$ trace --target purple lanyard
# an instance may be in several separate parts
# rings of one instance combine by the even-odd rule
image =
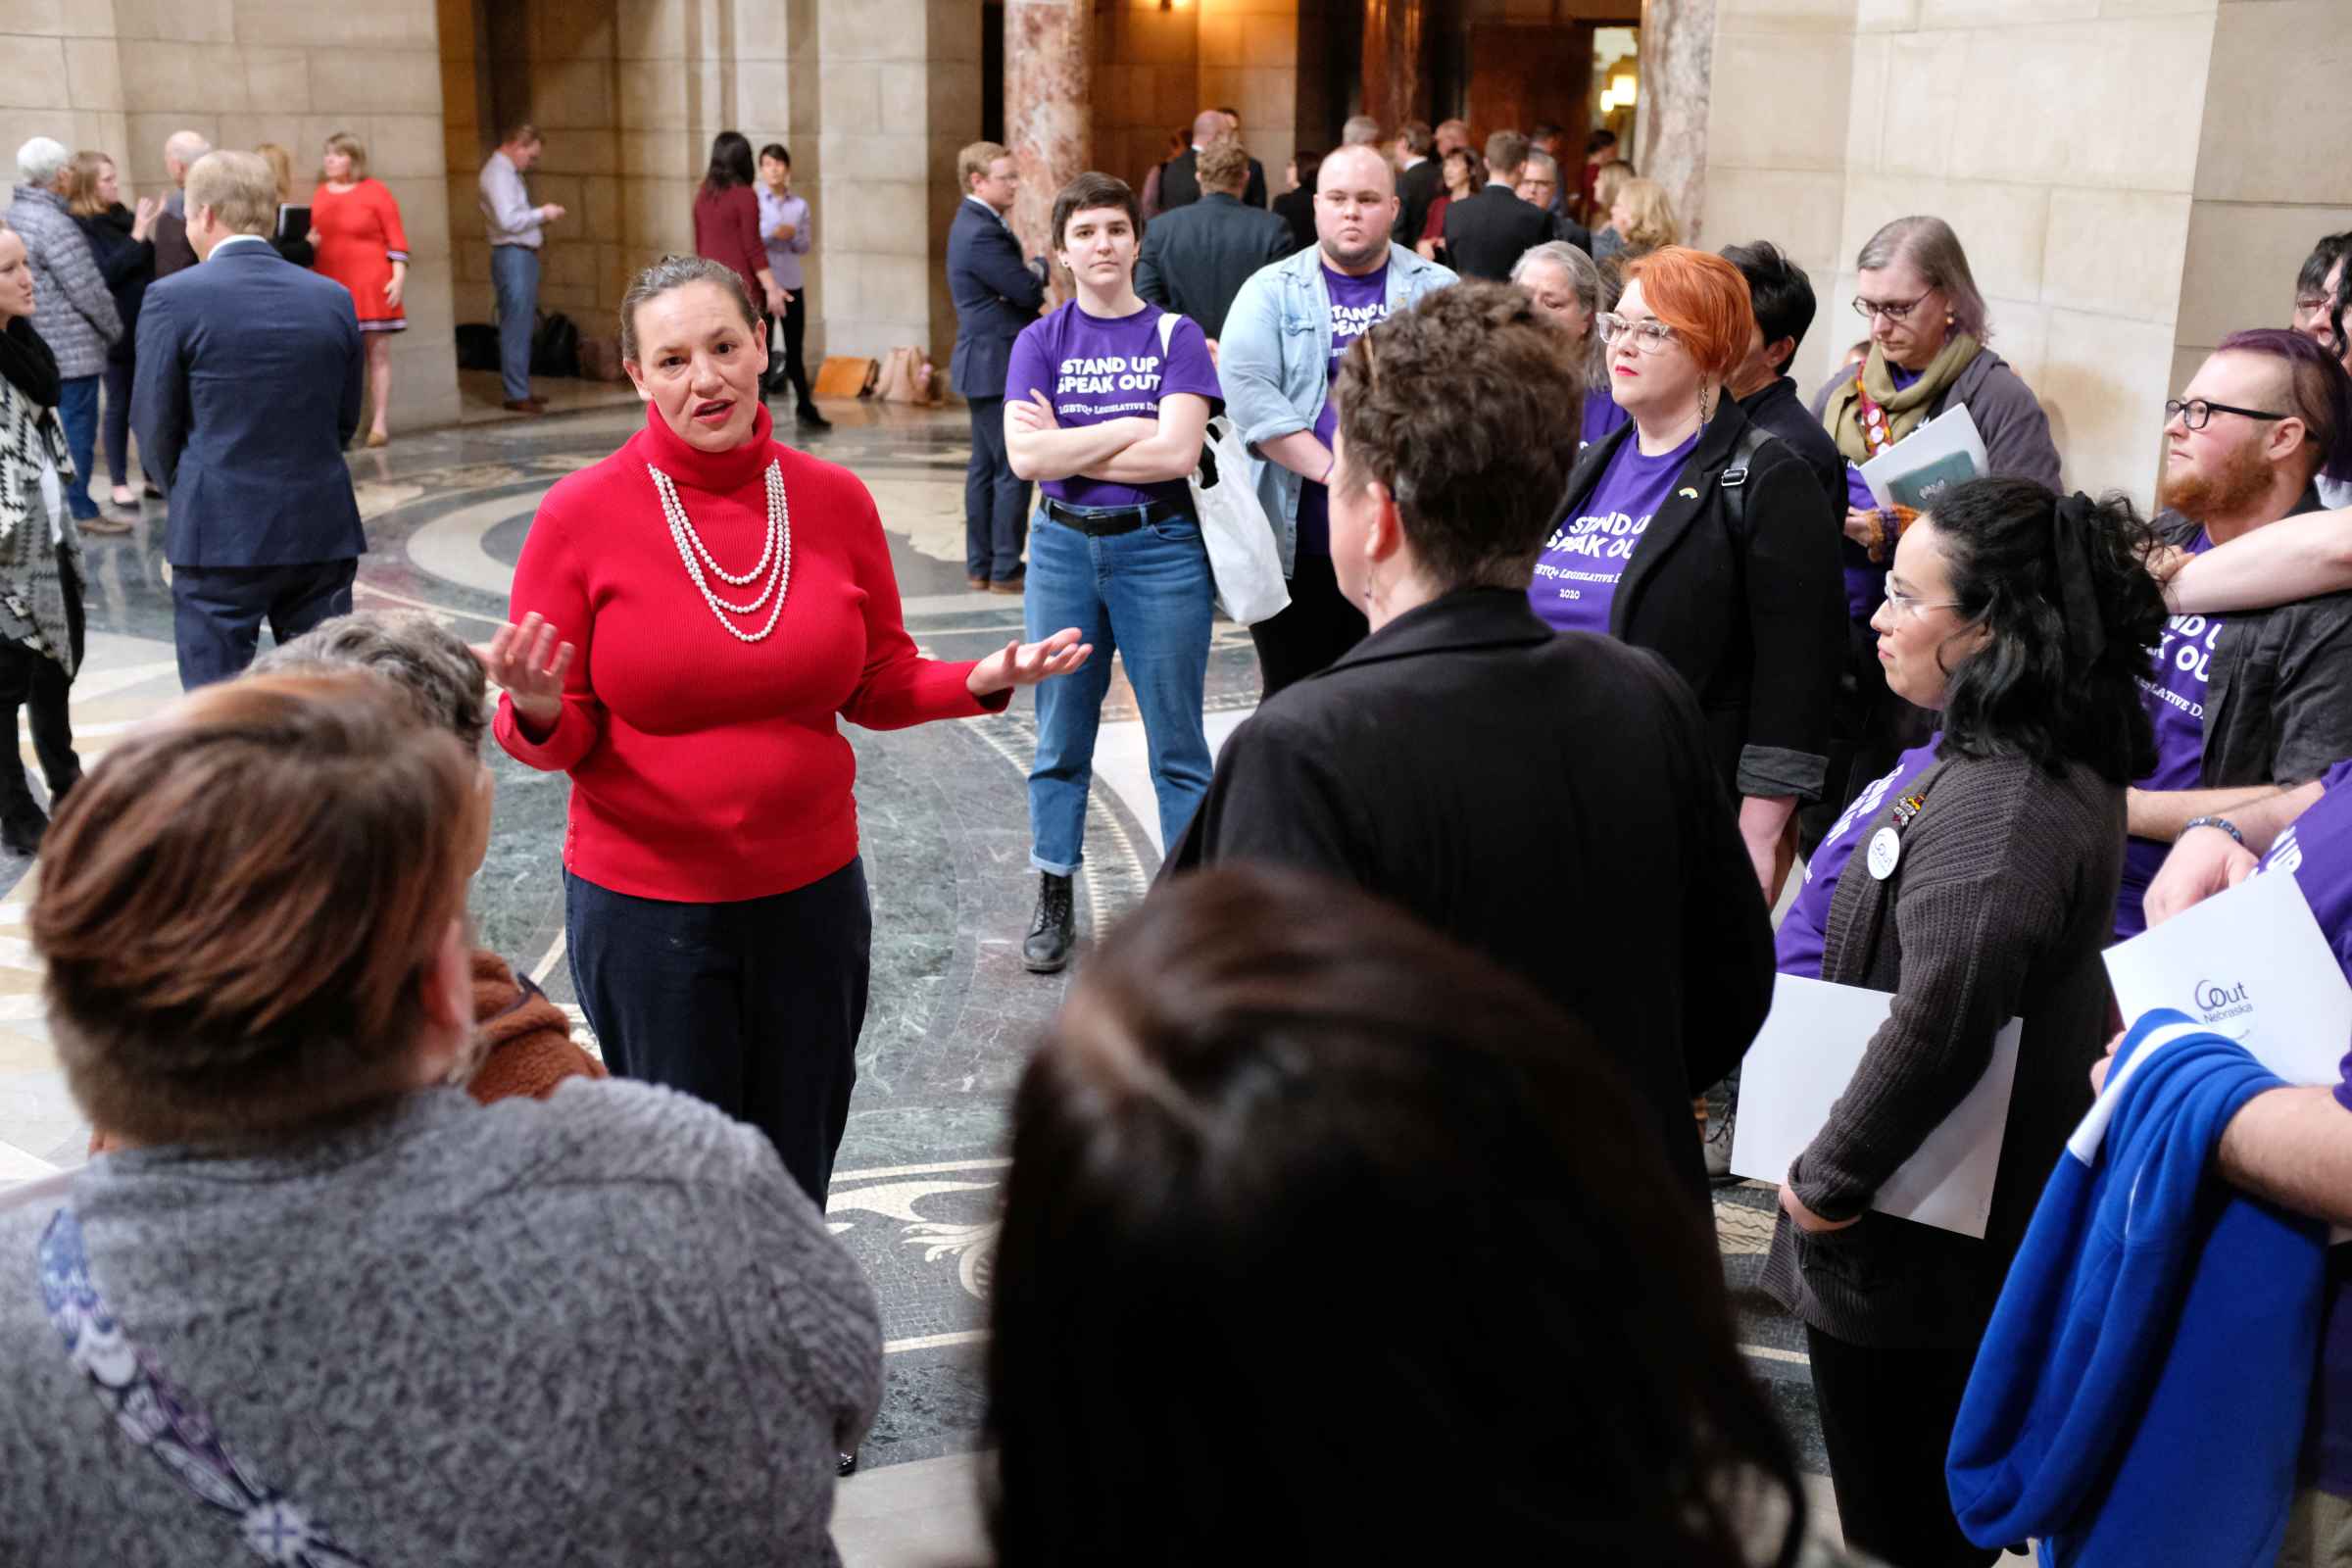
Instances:
[[[148,1350],[130,1342],[90,1277],[81,1229],[72,1207],[60,1207],[44,1232],[38,1250],[40,1283],[46,1308],[72,1361],[82,1370],[102,1407],[135,1446],[147,1450],[200,1504],[235,1519],[243,1543],[264,1561],[291,1568],[368,1568],[365,1560],[335,1543],[325,1525],[277,1491],[255,1482],[229,1452],[224,1440],[189,1396],[167,1379]]]

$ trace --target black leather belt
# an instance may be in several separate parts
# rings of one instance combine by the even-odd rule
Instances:
[[[1075,508],[1047,496],[1043,501],[1043,510],[1049,519],[1091,536],[1112,536],[1134,531],[1152,522],[1182,519],[1187,514],[1163,502],[1113,508]]]

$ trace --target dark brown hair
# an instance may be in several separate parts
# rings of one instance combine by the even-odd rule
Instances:
[[[1066,226],[1072,216],[1082,211],[1105,208],[1121,208],[1128,215],[1139,245],[1146,226],[1140,201],[1130,186],[1114,176],[1099,172],[1088,172],[1073,178],[1056,194],[1052,219],[1053,249],[1063,248]]]
[[[1284,869],[1232,864],[1155,889],[1083,970],[1018,1088],[1005,1210],[993,1278],[988,1436],[998,1454],[987,1503],[999,1561],[1033,1568],[1114,1562],[1136,1568],[1231,1560],[1301,1563],[1458,1560],[1467,1519],[1498,1561],[1670,1564],[1789,1561],[1801,1537],[1803,1504],[1788,1441],[1738,1353],[1719,1258],[1652,1126],[1587,1032],[1518,980],[1361,891]],[[1433,1486],[1431,1464],[1475,1453]]]
[[[1582,377],[1561,352],[1556,331],[1524,289],[1502,282],[1465,281],[1426,296],[1361,335],[1344,356],[1334,389],[1346,462],[1333,486],[1349,492],[1376,478],[1394,495],[1406,535],[1421,565],[1446,588],[1477,584],[1523,587],[1559,510],[1578,446],[1578,428],[1558,411],[1579,405]]]
[[[376,675],[251,676],[196,691],[110,751],[68,797],[47,834],[29,929],[43,960],[55,1042],[74,1098],[93,1124],[139,1143],[277,1137],[407,1088],[423,1017],[422,985],[464,899],[463,837],[475,766],[447,732],[423,723],[404,696]]]

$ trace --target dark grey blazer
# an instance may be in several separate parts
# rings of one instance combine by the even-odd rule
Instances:
[[[1196,202],[1149,221],[1134,276],[1134,286],[1142,298],[1196,320],[1209,339],[1221,338],[1227,312],[1244,284],[1254,271],[1292,253],[1296,245],[1289,221],[1272,212],[1246,206],[1230,194],[1210,193]]]
[[[1444,238],[1454,270],[1462,276],[1503,281],[1527,250],[1557,237],[1552,217],[1547,211],[1522,200],[1506,186],[1491,183],[1472,197],[1449,202],[1445,210]]]
[[[1204,801],[1162,870],[1168,876],[1228,858],[1262,858],[1332,874],[1387,898],[1524,976],[1592,1029],[1655,1116],[1669,1161],[1701,1206],[1707,1190],[1690,1101],[1739,1062],[1768,1008],[1773,981],[1769,918],[1689,688],[1656,657],[1590,633],[1555,635],[1532,612],[1524,589],[1461,589],[1396,617],[1323,671],[1274,696],[1228,740]]]

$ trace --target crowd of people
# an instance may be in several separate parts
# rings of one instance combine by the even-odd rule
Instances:
[[[0,262],[0,704],[26,706],[54,806],[29,919],[61,1058],[104,1156],[0,1204],[0,1547],[59,1565],[165,1559],[204,1529],[285,1560],[829,1560],[827,1505],[882,1396],[874,1297],[820,1216],[854,1093],[872,927],[844,718],[875,729],[997,713],[1034,688],[1029,970],[1071,964],[1095,742],[1116,654],[1141,709],[1166,862],[1152,895],[1086,960],[1020,1080],[990,1308],[987,1519],[1004,1563],[1449,1560],[1472,1530],[1509,1559],[1982,1568],[2032,1535],[2078,1562],[2352,1562],[2352,1254],[2324,1255],[2326,1226],[2352,1218],[2352,1084],[2288,1086],[2228,1038],[2117,1017],[2101,954],[2255,875],[2290,875],[2352,978],[2352,734],[2338,695],[2352,631],[2352,365],[2346,234],[2323,239],[2297,280],[2290,323],[2232,333],[2167,404],[2159,512],[2066,491],[2048,416],[2007,363],[1958,233],[1933,215],[1893,218],[1854,257],[1867,340],[1809,401],[1788,370],[1819,314],[1812,281],[1769,239],[1701,251],[1597,135],[1572,183],[1558,133],[1358,122],[1312,169],[1311,244],[1295,249],[1227,111],[1204,110],[1143,196],[1102,172],[1063,186],[1037,257],[1006,226],[1019,176],[1002,145],[965,147],[949,261],[973,434],[966,537],[970,583],[1023,597],[1024,634],[978,661],[929,659],[907,635],[880,516],[857,475],[780,442],[763,397],[791,328],[789,154],[722,134],[696,214],[704,250],[642,271],[619,308],[644,428],[547,494],[515,568],[511,620],[477,651],[427,619],[351,615],[352,558],[286,560],[226,441],[297,411],[204,406],[204,291],[283,273],[269,313],[339,394],[300,416],[330,458],[357,431],[371,338],[334,282],[267,261],[283,176],[258,154],[193,156],[178,206],[109,218],[107,172],[29,158]],[[71,382],[102,376],[121,284],[71,220],[163,250],[167,219],[207,266],[139,295],[132,421],[171,492],[185,700],[80,772],[63,709],[81,645]],[[1734,1118],[1693,1127],[1693,1098],[1734,1078],[1784,984],[1815,981],[1885,994],[1886,1012],[1824,1123],[1782,1174],[1762,1287],[1800,1322],[1844,1548],[1811,1520],[1788,1434],[1741,1363],[1711,1224]],[[567,960],[601,1061],[465,922],[491,826],[484,739],[571,785],[563,853]],[[1235,454],[1290,598],[1250,629],[1264,699],[1212,760],[1201,713],[1219,578],[1196,487],[1205,453]],[[1889,1187],[1984,1075],[2011,1019],[2020,1029],[1985,1229],[1972,1236],[1886,1212]],[[1982,434],[1986,468],[1911,509],[1882,503],[1860,466],[1958,408]],[[358,198],[314,242],[367,248],[373,310],[398,311],[397,233]],[[484,171],[514,249],[552,218],[519,197],[535,134]],[[2077,1216],[2105,1196],[2162,1234],[2151,1264]],[[2130,1373],[2163,1374],[2095,1423],[2060,1419]],[[2083,1354],[2107,1291],[2133,1321],[2112,1357]],[[2210,1451],[2233,1479],[2221,1495],[2156,1479]],[[2255,1336],[2268,1377],[2231,1379],[2205,1361]],[[1334,1311],[1332,1280],[1372,1263],[1381,1284]],[[364,153],[345,148],[327,185],[364,190]],[[284,646],[240,679],[262,618]],[[35,829],[16,779],[0,832]]]

